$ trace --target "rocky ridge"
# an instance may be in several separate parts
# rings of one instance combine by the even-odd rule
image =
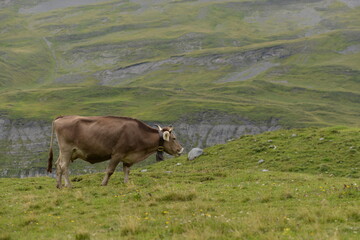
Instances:
[[[253,64],[260,62],[266,62],[272,59],[284,58],[291,55],[291,50],[286,47],[280,45],[272,47],[227,54],[217,54],[194,57],[180,56],[176,56],[163,60],[151,62],[143,62],[128,66],[115,69],[110,69],[97,73],[96,75],[101,85],[106,85],[110,86],[118,84],[123,80],[145,74],[152,71],[156,71],[171,65],[181,64],[191,66],[198,66],[205,67],[210,70],[218,68],[225,65],[230,65],[235,67],[244,66],[250,66]]]

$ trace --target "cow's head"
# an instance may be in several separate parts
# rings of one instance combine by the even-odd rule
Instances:
[[[167,153],[171,155],[178,156],[182,153],[184,149],[183,148],[177,140],[175,135],[173,131],[173,127],[167,127],[161,128],[161,127],[157,125],[157,126],[159,129],[160,134],[163,140],[163,150]]]

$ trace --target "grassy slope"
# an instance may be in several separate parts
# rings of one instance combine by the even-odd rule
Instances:
[[[131,174],[131,182],[126,185],[120,183],[123,173],[117,172],[107,187],[99,187],[103,174],[87,175],[72,177],[74,189],[55,190],[55,180],[50,178],[0,179],[2,190],[0,201],[0,238],[5,239],[116,239],[218,239],[358,239],[360,215],[359,200],[360,194],[359,167],[359,129],[337,128],[322,129],[312,128],[297,130],[279,131],[253,136],[246,136],[223,145],[218,145],[205,150],[205,155],[193,161],[187,161],[184,157],[172,159],[150,166],[147,172],[141,172],[135,168]],[[261,158],[264,162],[259,164]]]
[[[254,120],[265,120],[270,116],[279,118],[284,126],[330,125],[339,124],[358,126],[359,98],[359,53],[345,54],[339,53],[358,42],[360,8],[351,8],[339,3],[316,8],[316,3],[308,3],[312,16],[320,16],[323,21],[307,20],[298,4],[283,4],[287,1],[273,2],[270,7],[264,1],[254,4],[247,2],[230,3],[226,1],[197,3],[193,2],[172,2],[162,1],[152,8],[144,9],[140,5],[126,1],[111,2],[56,10],[50,12],[28,15],[19,15],[16,8],[1,10],[7,21],[1,21],[1,27],[7,29],[1,36],[0,43],[3,48],[2,63],[5,70],[1,74],[0,111],[12,118],[19,117],[49,119],[57,115],[72,114],[97,115],[107,114],[132,116],[151,121],[161,116],[163,121],[174,121],[184,114],[212,109],[236,113]],[[152,62],[167,59],[171,56],[180,55],[191,58],[224,54],[244,53],[250,50],[263,50],[274,46],[288,49],[291,53],[290,57],[273,60],[278,65],[246,81],[223,83],[218,81],[251,66],[233,66],[224,64],[214,68],[196,65],[169,64],[158,70],[131,77],[113,87],[99,87],[95,72],[123,67],[142,62]],[[70,83],[62,83],[55,79],[70,75],[80,76],[81,81]]]

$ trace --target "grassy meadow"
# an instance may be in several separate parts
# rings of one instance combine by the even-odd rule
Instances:
[[[254,136],[245,136],[222,145],[207,148],[204,155],[192,161],[186,160],[186,156],[170,159],[144,168],[133,168],[130,177],[131,181],[126,185],[122,183],[123,175],[121,171],[114,174],[107,187],[100,187],[102,173],[87,175],[72,176],[73,189],[55,189],[55,179],[45,177],[21,179],[0,179],[2,191],[0,201],[0,239],[325,239],[358,239],[360,235],[360,182],[359,178],[360,130],[341,127],[321,129],[314,128],[275,131]]]
[[[349,4],[356,1],[229,0],[185,1],[162,0],[152,1],[111,0],[99,3],[36,11],[37,4],[46,4],[47,0],[19,0],[0,2],[0,117],[12,119],[49,121],[58,115],[120,115],[138,118],[145,121],[170,123],[193,114],[209,111],[236,115],[251,122],[264,122],[275,118],[283,128],[307,128],[271,132],[253,136],[247,136],[205,149],[205,154],[194,161],[187,161],[185,155],[148,166],[139,165],[133,167],[128,185],[122,183],[123,175],[121,171],[114,174],[107,187],[100,187],[103,173],[72,176],[73,189],[55,189],[55,179],[44,177],[20,179],[0,178],[0,240],[35,239],[246,239],[298,239],[335,240],[360,239],[360,124],[360,46],[360,7]],[[0,156],[0,161],[12,161],[6,157]]]

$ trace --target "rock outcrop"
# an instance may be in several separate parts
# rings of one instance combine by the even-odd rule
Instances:
[[[175,130],[182,144],[188,152],[193,147],[205,148],[217,144],[221,144],[233,139],[238,138],[243,135],[252,135],[261,133],[267,131],[272,131],[280,129],[281,127],[276,119],[272,118],[263,122],[253,122],[237,115],[231,115],[223,113],[208,111],[184,117],[174,123]]]
[[[269,64],[272,66],[277,65],[267,62],[273,59],[285,58],[291,55],[291,50],[287,47],[280,45],[267,48],[263,48],[255,50],[251,50],[243,52],[239,52],[227,54],[214,54],[195,57],[179,56],[174,56],[170,58],[158,61],[148,62],[143,62],[115,69],[108,69],[104,71],[101,71],[95,74],[101,85],[112,86],[120,83],[123,81],[151,72],[160,70],[172,65],[180,64],[186,66],[192,66],[205,67],[210,70],[218,68],[226,65],[235,67],[244,66],[250,67],[259,62],[265,62],[262,64],[268,66]]]

